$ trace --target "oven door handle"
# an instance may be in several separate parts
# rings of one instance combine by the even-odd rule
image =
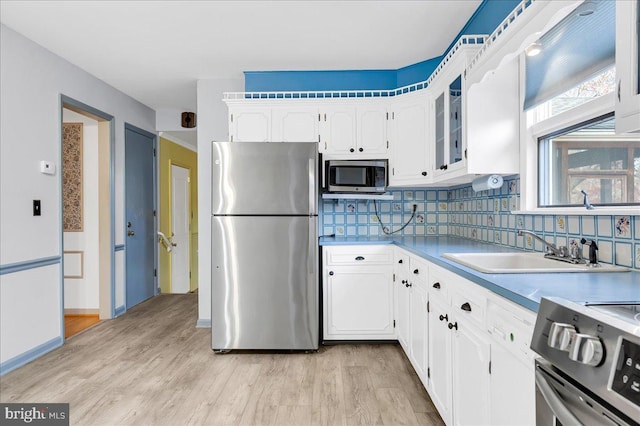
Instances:
[[[555,389],[551,386],[538,368],[535,369],[535,379],[536,385],[541,394],[554,415],[563,425],[582,425],[582,423],[564,404]]]

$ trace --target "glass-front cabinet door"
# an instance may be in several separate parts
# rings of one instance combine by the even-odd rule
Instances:
[[[640,75],[639,68],[640,46],[640,1],[636,0],[616,1],[616,70],[618,83],[616,97],[616,133],[640,132]]]
[[[438,97],[435,102],[435,150],[436,148],[435,161],[436,169],[441,169],[446,166],[445,155],[445,100],[444,102],[445,93],[441,93]]]
[[[448,164],[452,165],[462,160],[462,79],[460,75],[449,85],[449,151]]]
[[[436,99],[434,104],[435,128],[435,174],[438,175],[444,174],[462,163],[464,153],[463,142],[463,103],[462,76],[459,75],[447,85]]]

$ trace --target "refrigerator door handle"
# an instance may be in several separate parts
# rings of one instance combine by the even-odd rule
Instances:
[[[313,224],[314,220],[310,220],[308,234],[308,243],[307,266],[307,274],[312,274],[316,271],[315,262],[315,252],[314,248],[317,243],[317,239],[315,235],[316,233]]]
[[[308,178],[309,186],[309,216],[313,215],[317,213],[315,208],[316,204],[316,193],[315,189],[316,185],[316,160],[313,158],[309,158],[308,168],[309,180]]]

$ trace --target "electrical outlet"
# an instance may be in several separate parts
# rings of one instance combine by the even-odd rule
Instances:
[[[33,216],[41,216],[41,200],[33,200]]]

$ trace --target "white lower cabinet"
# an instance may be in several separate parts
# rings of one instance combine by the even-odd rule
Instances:
[[[453,332],[452,351],[453,359],[452,363],[453,371],[453,425],[487,425],[492,424],[489,407],[490,396],[489,392],[490,344],[488,336],[466,321],[453,316],[454,325]]]
[[[490,417],[492,425],[510,426],[515,425],[535,425],[535,391],[534,364],[532,360],[527,362],[515,356],[503,346],[492,342],[491,349],[491,369],[489,394],[491,395],[490,408]]]
[[[332,251],[332,247],[324,247],[324,257],[327,261],[324,268],[323,295],[323,340],[395,340],[393,282],[391,256],[386,257],[383,253],[391,247],[359,246],[348,248],[341,246]]]
[[[428,267],[426,262],[401,250],[397,249],[394,257],[395,261],[394,271],[396,302],[396,325],[398,340],[423,384],[426,386],[427,378],[428,345],[427,336],[427,295],[426,286]]]
[[[449,315],[450,307],[446,300],[438,297],[430,297],[429,304],[429,317],[428,340],[429,355],[428,378],[428,384],[427,388],[432,400],[444,422],[448,425],[452,424],[452,387],[453,383],[452,374],[452,334],[448,327]]]

